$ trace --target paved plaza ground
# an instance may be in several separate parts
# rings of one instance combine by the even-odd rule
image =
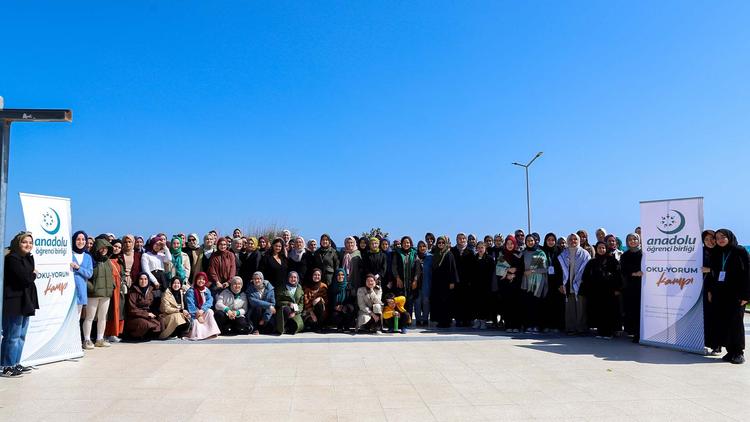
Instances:
[[[84,359],[45,365],[20,379],[0,379],[0,420],[34,421],[99,420],[204,421],[406,421],[554,420],[609,421],[673,420],[677,421],[750,420],[750,365],[732,365],[715,358],[635,345],[626,339],[611,340],[545,335],[509,335],[494,331],[453,331],[448,333],[414,330],[405,335],[360,336],[305,333],[296,336],[223,338],[195,343],[178,340],[140,344],[115,344],[111,348],[88,351]],[[750,329],[750,318],[746,318],[746,328]]]

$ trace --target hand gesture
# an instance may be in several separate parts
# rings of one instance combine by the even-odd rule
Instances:
[[[269,309],[272,315],[276,314],[276,310],[274,306],[270,306],[270,308]]]

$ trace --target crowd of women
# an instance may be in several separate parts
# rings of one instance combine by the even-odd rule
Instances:
[[[626,236],[625,243],[604,229],[596,229],[596,242],[592,246],[584,229],[560,239],[552,232],[543,237],[518,230],[510,235],[485,236],[481,241],[471,234],[458,233],[452,246],[449,237],[428,233],[416,244],[409,235],[393,241],[379,237],[347,237],[340,250],[326,233],[317,241],[294,237],[286,229],[279,238],[244,236],[238,228],[231,236],[221,237],[214,230],[201,238],[196,234],[154,235],[146,239],[128,234],[119,239],[110,233],[90,238],[83,230],[72,234],[73,258],[70,266],[74,276],[84,349],[105,348],[120,340],[139,341],[177,337],[196,341],[221,335],[294,334],[304,330],[380,334],[383,330],[403,334],[412,326],[444,329],[450,326],[501,329],[511,333],[561,332],[610,339],[616,335],[627,335],[639,342],[641,286],[640,229]],[[714,356],[726,348],[725,361],[744,363],[744,307],[750,297],[750,259],[729,229],[703,232],[706,346]],[[29,317],[38,309],[31,233],[23,232],[15,237],[5,258],[2,357],[2,376],[19,377],[29,370],[19,364]]]

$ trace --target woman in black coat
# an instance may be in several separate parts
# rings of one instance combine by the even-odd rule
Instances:
[[[562,284],[562,269],[558,257],[562,251],[561,247],[557,245],[557,237],[555,233],[546,233],[541,249],[547,256],[548,291],[547,295],[544,299],[542,321],[542,326],[547,329],[553,332],[563,331],[565,328],[565,296],[559,291]]]
[[[0,351],[2,371],[0,375],[4,377],[17,377],[30,370],[21,366],[20,361],[29,324],[29,317],[34,315],[39,306],[35,282],[36,276],[34,258],[31,254],[33,239],[29,232],[20,232],[11,242],[9,255],[5,255],[2,323],[3,335]]]
[[[717,245],[714,252],[711,256],[711,270],[712,278],[711,283],[708,287],[708,300],[712,303],[714,312],[714,332],[717,337],[718,345],[726,347],[728,353],[721,359],[737,364],[744,363],[745,334],[743,320],[745,306],[750,298],[750,260],[747,250],[743,247],[739,246],[733,233],[727,229],[721,229],[716,231],[715,237]]]
[[[430,318],[437,322],[437,328],[448,328],[451,326],[454,303],[452,303],[453,299],[452,292],[458,282],[458,274],[453,255],[447,245],[447,241],[445,237],[441,236],[436,240],[436,253],[433,258],[432,267],[432,281],[430,302],[431,306]]]
[[[642,257],[642,252],[640,242],[640,236],[635,233],[631,233],[626,238],[628,250],[622,254],[620,261],[621,273],[623,282],[624,308],[624,331],[633,336],[633,342],[638,343],[640,338],[640,325],[642,273],[641,269]]]
[[[614,254],[607,253],[607,245],[603,242],[598,242],[595,247],[596,256],[586,264],[579,293],[586,296],[588,300],[588,316],[589,326],[597,327],[597,337],[611,339],[617,329],[619,306],[617,298],[620,294],[622,283],[620,265]]]
[[[267,281],[268,281],[278,290],[286,283],[289,271],[288,259],[283,251],[283,241],[280,237],[273,240],[270,250],[261,257],[260,262],[259,269],[264,275]]]
[[[702,234],[703,246],[703,266],[702,270],[704,278],[703,291],[704,321],[704,345],[710,349],[710,355],[717,356],[721,354],[721,347],[714,330],[715,324],[714,311],[714,307],[713,303],[709,302],[708,297],[709,286],[714,282],[710,267],[711,258],[716,246],[715,233],[713,230],[704,230]]]

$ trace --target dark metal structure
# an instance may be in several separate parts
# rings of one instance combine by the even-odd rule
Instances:
[[[535,160],[539,158],[544,152],[538,152],[532,160],[526,164],[521,164],[517,162],[514,162],[511,164],[525,168],[526,184],[527,208],[527,228],[528,232],[525,234],[530,236],[531,232],[530,195],[529,182],[529,168]]]
[[[6,218],[7,198],[8,171],[11,123],[16,122],[72,122],[72,111],[63,109],[2,109],[2,100],[0,97],[0,212],[0,242],[4,243]],[[3,292],[4,280],[4,257],[0,261],[0,292]],[[2,299],[0,299],[0,315],[2,315]]]

